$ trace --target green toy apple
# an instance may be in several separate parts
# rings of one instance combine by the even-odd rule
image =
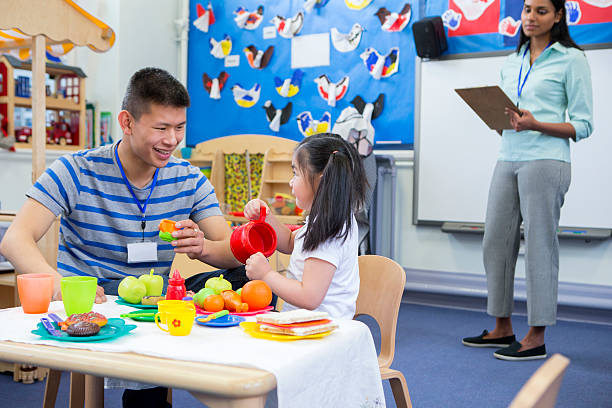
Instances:
[[[222,274],[218,277],[213,277],[208,279],[205,284],[205,288],[210,288],[214,290],[216,295],[226,290],[233,290],[230,282],[224,279]]]
[[[195,304],[201,308],[203,309],[204,307],[204,301],[208,296],[212,295],[216,295],[215,291],[211,288],[205,288],[207,287],[200,289],[193,298]]]
[[[163,279],[161,275],[154,275],[154,269],[151,269],[149,274],[140,275],[138,279],[142,281],[145,285],[146,289],[146,296],[161,296],[163,289]]]
[[[133,276],[128,276],[121,281],[118,288],[118,292],[119,296],[129,303],[135,304],[139,304],[141,301],[143,296],[145,296],[147,290],[145,284],[140,280]]]

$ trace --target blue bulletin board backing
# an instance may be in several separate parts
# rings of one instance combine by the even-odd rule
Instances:
[[[440,15],[444,21],[448,45],[447,54],[463,54],[511,50],[517,45],[520,16],[523,2],[519,0],[422,0],[409,2],[412,8],[410,23],[400,32],[383,32],[379,18],[374,14],[383,6],[392,12],[399,12],[407,2],[403,0],[375,0],[360,10],[350,9],[346,3],[365,4],[364,0],[323,0],[324,6],[305,13],[306,0],[231,1],[211,0],[215,21],[206,33],[193,25],[198,16],[198,5],[206,10],[208,0],[191,0],[188,57],[188,89],[193,103],[188,110],[187,145],[192,147],[205,140],[236,134],[270,134],[299,141],[304,138],[298,129],[296,116],[309,110],[315,120],[321,118],[325,112],[331,113],[331,126],[357,94],[366,102],[373,102],[381,92],[386,95],[383,112],[371,122],[375,130],[375,148],[412,148],[414,140],[415,50],[411,27],[420,17]],[[276,90],[274,78],[289,79],[295,70],[291,68],[292,41],[277,34],[275,38],[264,39],[264,30],[273,25],[272,20],[275,16],[292,17],[304,11],[304,24],[298,36],[327,33],[335,26],[340,33],[348,33],[355,22],[365,27],[358,47],[351,52],[341,53],[330,42],[329,65],[305,68],[299,92],[291,98],[282,97]],[[566,2],[572,38],[580,45],[612,43],[612,0],[577,0]],[[385,56],[393,47],[399,47],[399,71],[391,76],[377,80],[371,76],[360,56],[369,46]],[[325,73],[333,83],[347,76],[351,79],[346,95],[332,107],[319,95],[314,79]],[[209,39],[221,40],[226,33],[233,39],[230,55],[239,57],[239,66],[225,68],[224,60],[213,57],[210,52]],[[293,106],[289,121],[276,132],[271,131],[263,105],[269,99],[277,110],[283,108],[290,100]],[[239,28],[234,20],[234,13],[238,6],[254,12],[261,4],[264,8],[260,26],[252,31]],[[260,70],[251,68],[243,51],[250,44],[262,50],[274,45],[274,52],[268,66]],[[257,83],[261,86],[260,99],[250,108],[240,107],[233,99],[232,86],[238,83],[247,90]],[[203,73],[215,79],[224,70],[229,76],[218,100],[211,99],[203,84]]]
[[[296,118],[299,113],[310,110],[314,119],[318,119],[326,112],[330,112],[332,125],[357,94],[366,102],[374,102],[380,93],[385,93],[385,105],[382,114],[371,122],[375,129],[375,143],[408,148],[413,145],[415,50],[411,27],[419,13],[419,2],[412,2],[412,18],[402,32],[386,32],[381,29],[381,23],[375,14],[382,5],[392,12],[398,12],[406,4],[406,0],[374,1],[361,10],[350,9],[343,0],[331,0],[325,5],[304,14],[304,24],[298,36],[329,32],[333,26],[341,33],[348,33],[355,22],[365,27],[358,47],[351,52],[341,53],[330,43],[330,65],[300,69],[304,72],[300,92],[290,98],[281,97],[275,89],[274,76],[283,79],[292,77],[291,58],[291,40],[278,35],[272,39],[263,39],[263,29],[272,25],[271,20],[277,15],[291,18],[304,8],[305,0],[211,1],[216,21],[206,34],[192,25],[197,16],[197,4],[207,8],[208,0],[190,1],[190,21],[188,59],[188,87],[192,104],[188,110],[187,145],[193,146],[202,141],[233,134],[269,134],[296,140],[304,138],[298,129]],[[368,47],[373,47],[385,56],[392,47],[399,47],[399,71],[393,75],[376,81],[371,75],[359,55]],[[350,79],[347,94],[332,108],[318,93],[314,79],[325,73],[333,83],[348,75]],[[239,55],[240,63],[238,67],[224,67],[224,60],[215,58],[210,53],[209,39],[221,40],[226,33],[232,38],[231,55]],[[293,106],[290,120],[276,134],[270,130],[263,106],[268,99],[279,110],[291,101]],[[260,26],[252,31],[239,28],[234,21],[234,11],[240,6],[254,12],[260,4],[264,7],[263,20]],[[268,66],[260,71],[249,67],[243,49],[252,44],[263,50],[272,45],[276,48]],[[260,100],[251,108],[240,108],[234,100],[231,88],[236,82],[248,90],[256,83],[261,84]],[[212,78],[218,76],[222,70],[230,75],[221,93],[221,100],[211,99],[203,86],[202,74],[206,73]]]

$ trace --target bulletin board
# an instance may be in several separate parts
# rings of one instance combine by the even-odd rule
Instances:
[[[414,137],[414,81],[415,51],[411,25],[420,16],[419,2],[400,0],[379,1],[355,0],[318,0],[311,11],[304,10],[313,1],[299,0],[238,1],[204,0],[191,0],[190,5],[190,21],[188,59],[188,88],[192,103],[188,110],[187,145],[192,146],[209,139],[236,134],[269,134],[298,141],[304,137],[298,127],[297,115],[309,111],[314,120],[322,119],[327,111],[330,115],[330,130],[344,108],[351,106],[351,101],[358,95],[367,103],[375,101],[381,93],[385,95],[383,112],[371,122],[375,130],[375,147],[412,148]],[[283,97],[276,91],[275,76],[283,81],[293,77],[292,57],[309,56],[309,46],[297,44],[296,37],[304,37],[308,45],[309,35],[324,34],[331,36],[332,27],[342,34],[348,34],[355,23],[359,23],[365,30],[357,47],[349,52],[339,52],[329,39],[329,65],[299,68],[303,73],[298,93],[291,97]],[[360,56],[368,48],[374,48],[384,57],[395,47],[399,49],[397,73],[375,80]],[[316,78],[324,74],[336,85],[347,75],[350,83],[344,95],[333,108],[319,94]],[[412,5],[410,18],[402,31],[384,31],[377,13],[382,6],[399,16],[406,3]],[[275,38],[263,38],[277,27],[272,21],[277,15],[292,20],[299,12],[303,12],[303,26],[293,40],[282,36],[277,32]],[[284,109],[289,101],[293,104],[288,122],[275,132],[270,129],[264,105],[269,100],[275,109]],[[254,69],[249,66],[244,49],[251,45],[263,50],[274,45],[273,55],[264,69]],[[240,28],[234,19],[239,6],[251,13],[256,11],[260,5],[264,7],[260,25],[252,30]],[[245,91],[254,91],[257,83],[261,87],[258,101],[251,107],[242,107],[236,102],[231,88],[237,84]],[[218,80],[222,71],[229,75],[219,93],[220,99],[212,99],[203,82],[203,73]],[[223,40],[226,34],[231,38],[230,58],[215,58],[211,53],[211,39],[217,42]],[[208,33],[193,23],[207,12],[210,3],[215,22],[208,25]],[[243,92],[248,98],[253,93]],[[205,27],[201,20],[198,25]]]

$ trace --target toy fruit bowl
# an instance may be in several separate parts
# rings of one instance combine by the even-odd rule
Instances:
[[[277,215],[301,215],[303,210],[296,206],[295,199],[291,196],[287,194],[281,193],[276,193],[274,197],[270,199],[268,199],[268,203],[272,211]]]

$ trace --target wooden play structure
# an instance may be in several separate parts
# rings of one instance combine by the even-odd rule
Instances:
[[[46,120],[45,115],[47,104],[45,85],[46,51],[57,56],[66,53],[76,46],[87,46],[98,53],[108,51],[114,44],[115,34],[109,26],[83,10],[71,0],[3,0],[0,16],[0,54],[7,53],[24,60],[31,57],[31,67],[32,75],[31,94],[32,122],[31,148],[32,152],[32,179],[33,183],[45,171],[46,139]],[[57,258],[59,220],[56,221],[50,230],[38,243],[47,261],[53,266]],[[29,382],[44,378],[45,370],[15,364],[13,369],[14,379]],[[84,100],[84,88],[79,95],[79,103]],[[15,88],[9,76],[8,87]],[[80,115],[83,119],[81,128],[85,129],[84,122],[84,115]],[[6,220],[12,220],[9,215]]]

